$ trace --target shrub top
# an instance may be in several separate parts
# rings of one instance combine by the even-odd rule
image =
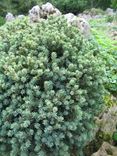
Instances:
[[[6,24],[0,28],[0,52],[1,56],[0,63],[0,135],[0,151],[1,155],[20,156],[68,156],[72,153],[78,153],[77,150],[82,148],[92,137],[94,125],[94,116],[99,112],[102,107],[103,101],[102,102],[103,90],[103,68],[101,60],[97,54],[99,51],[98,47],[91,41],[86,40],[82,37],[77,28],[67,26],[67,22],[60,17],[55,18],[51,18],[40,23],[32,25],[25,20],[25,19],[21,21],[17,20],[11,23]]]

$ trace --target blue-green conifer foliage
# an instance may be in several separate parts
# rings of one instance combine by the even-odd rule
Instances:
[[[79,152],[92,137],[94,125],[94,117],[101,110],[103,103],[103,95],[104,91],[103,84],[103,75],[104,69],[101,60],[98,56],[99,50],[97,46],[91,41],[86,40],[79,32],[77,28],[68,26],[66,21],[60,17],[55,18],[51,18],[35,24],[30,24],[26,19],[18,20],[6,24],[0,28],[0,156],[71,156],[71,154],[80,155]]]

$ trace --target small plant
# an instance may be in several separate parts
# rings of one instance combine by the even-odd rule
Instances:
[[[117,132],[114,132],[113,135],[113,141],[117,143]]]
[[[5,19],[1,16],[0,17],[0,26],[1,26],[5,23]]]
[[[106,17],[106,21],[110,23],[114,21],[114,15],[109,15]]]
[[[112,138],[114,143],[115,143],[116,147],[117,145],[117,132],[116,130],[113,134]],[[116,128],[117,130],[117,125]]]
[[[104,98],[105,103],[107,107],[112,107],[116,105],[117,105],[117,99],[111,95],[109,94],[110,95],[106,95]]]
[[[112,23],[113,22],[117,22],[117,13],[112,14],[114,15],[110,15],[106,16],[106,22],[108,22]]]

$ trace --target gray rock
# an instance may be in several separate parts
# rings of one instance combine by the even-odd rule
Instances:
[[[91,155],[92,156],[117,156],[117,148],[113,146],[106,142],[105,141],[97,152]]]
[[[69,14],[65,14],[64,16],[67,21],[68,25],[72,25],[76,20],[77,22],[77,17],[72,13],[67,13]]]
[[[106,11],[107,14],[110,15],[114,15],[114,10],[110,8],[107,8]]]
[[[90,14],[86,14],[82,13],[83,14],[78,14],[78,17],[83,18],[88,21],[93,18],[91,16]]]
[[[41,17],[43,18],[53,14],[56,12],[55,9],[55,8],[51,3],[47,2],[47,3],[42,5],[41,8]]]
[[[89,37],[91,33],[90,32],[90,26],[88,22],[83,18],[77,18],[77,26],[80,30],[82,34],[86,37]]]
[[[40,21],[40,18],[44,18],[45,19],[50,15],[56,16],[60,16],[61,14],[61,12],[50,3],[48,1],[47,3],[42,5],[42,6],[39,7],[38,5],[33,7],[29,12],[30,21],[32,22],[36,22]]]
[[[102,18],[104,16],[100,14],[101,15],[95,15],[94,17],[95,19]]]
[[[53,13],[53,16],[57,17],[55,16],[61,16],[63,14],[58,10],[60,9],[55,8],[55,12]]]
[[[18,19],[22,19],[25,18],[25,15],[18,15],[17,17]]]
[[[117,106],[114,106],[110,108],[102,115],[102,117],[97,119],[97,123],[99,126],[99,130],[102,132],[111,136],[114,134],[112,133],[116,131],[117,121]]]
[[[30,11],[29,9],[29,14],[30,22],[38,22],[40,19],[40,14],[41,10],[39,6],[38,5],[34,6]]]
[[[55,8],[51,3],[47,2],[47,3],[42,5],[41,8],[42,10],[50,14],[54,12],[55,10]]]
[[[10,22],[14,20],[15,18],[12,13],[7,13],[6,17],[5,18],[7,22]]]
[[[65,14],[64,16],[67,20],[68,25],[73,25],[77,27],[78,27],[78,28],[82,34],[86,37],[89,37],[90,35],[90,26],[88,22],[83,18],[78,17],[71,13],[67,13],[69,14]]]

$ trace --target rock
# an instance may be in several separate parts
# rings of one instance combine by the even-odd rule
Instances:
[[[88,22],[83,18],[77,18],[77,26],[80,30],[83,35],[85,35],[85,37],[89,37],[91,33],[90,32],[90,26]]]
[[[34,6],[30,11],[29,9],[29,17],[31,22],[38,22],[40,19],[40,14],[41,10],[39,6],[38,5]]]
[[[18,19],[22,19],[26,16],[22,15],[18,15],[17,17]]]
[[[61,16],[63,14],[58,10],[60,9],[55,8],[55,12],[53,13],[53,16],[57,17],[55,16]]]
[[[114,107],[109,108],[101,117],[97,119],[97,122],[99,126],[99,130],[103,133],[109,135],[111,137],[116,130],[117,122],[117,106],[112,106]]]
[[[92,156],[117,156],[117,148],[113,146],[106,142],[105,141],[97,152],[91,155]]]
[[[90,156],[96,151],[100,148],[104,141],[109,143],[110,144],[114,144],[113,139],[113,133],[116,132],[117,132],[117,107],[116,105],[109,108],[105,108],[103,112],[96,118],[97,129],[96,130],[96,134],[93,140],[87,144],[85,148],[84,147],[84,152],[86,156]],[[100,156],[104,156],[104,152],[103,155],[98,155]],[[93,156],[98,156],[96,155],[95,155]],[[114,100],[116,100],[115,98]],[[117,156],[116,154],[115,156]]]
[[[51,3],[47,2],[47,3],[42,5],[41,8],[42,10],[46,12],[51,14],[52,13],[55,11],[55,8]]]
[[[113,31],[111,34],[112,39],[113,38],[117,38],[117,31]]]
[[[69,24],[73,24],[73,23],[76,19],[77,17],[72,13],[67,13],[69,14],[65,14],[64,16],[68,23]]]
[[[35,22],[39,21],[41,19],[39,18],[44,18],[45,19],[50,15],[56,16],[60,16],[61,14],[61,12],[50,3],[48,1],[47,3],[42,5],[42,6],[39,7],[38,5],[33,7],[29,12],[30,21]]]
[[[94,18],[96,19],[104,17],[101,15],[95,15]]]
[[[93,18],[90,16],[92,15],[88,14],[80,13],[82,14],[78,14],[79,19],[80,18],[83,18],[88,21]]]
[[[78,27],[78,28],[82,34],[86,37],[89,37],[90,35],[90,26],[88,22],[83,18],[78,17],[71,13],[67,13],[69,14],[65,14],[64,16],[67,20],[68,25],[73,25],[77,27]]]
[[[55,8],[51,3],[47,2],[47,3],[42,5],[41,8],[41,16],[42,18],[47,17],[47,16],[55,13]]]
[[[107,14],[110,15],[114,15],[114,10],[110,8],[107,8],[106,11]]]
[[[15,18],[12,13],[7,13],[6,17],[5,17],[7,22],[13,21]]]

